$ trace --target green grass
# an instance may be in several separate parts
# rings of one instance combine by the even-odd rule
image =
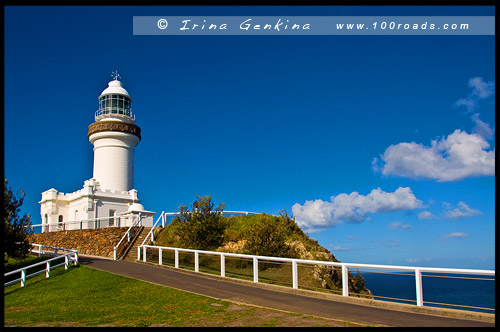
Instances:
[[[9,257],[7,262],[4,262],[4,273],[5,273],[16,270],[25,266],[28,266],[39,262],[48,259],[45,257],[40,257],[33,255],[28,255],[26,258],[22,259],[17,259]]]
[[[77,326],[97,326],[109,324],[115,326],[147,326],[166,323],[170,326],[183,326],[187,321],[214,314],[229,304],[188,293],[181,292],[170,288],[159,286],[85,267],[71,267],[69,270],[59,269],[54,270],[51,277],[45,280],[45,276],[39,276],[28,279],[26,287],[22,288],[17,284],[5,288],[4,294],[5,314],[5,325],[22,326],[33,326],[41,323],[54,324],[61,322],[73,322]],[[210,306],[211,303],[219,303],[221,307]]]
[[[46,279],[44,274],[26,280],[26,287],[20,287],[19,283],[4,288],[4,316],[5,326],[21,327],[42,326],[58,327],[87,326],[96,327],[103,326],[130,327],[153,326],[170,326],[174,327],[191,326],[348,326],[350,325],[330,320],[260,308],[249,307],[177,290],[82,266],[71,266],[67,271],[62,266],[52,271],[50,278]]]

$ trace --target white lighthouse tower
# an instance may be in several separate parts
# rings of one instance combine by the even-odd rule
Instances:
[[[109,86],[103,91],[99,97],[99,108],[95,114],[95,122],[89,126],[88,136],[90,141],[94,146],[94,161],[93,176],[100,184],[101,189],[121,191],[128,191],[133,189],[134,183],[133,179],[134,171],[134,154],[135,148],[141,139],[140,134],[140,129],[135,123],[134,115],[131,110],[131,106],[132,100],[128,93],[123,87],[122,83],[118,80],[119,76],[116,74],[113,81],[108,83]]]
[[[95,122],[88,126],[88,138],[94,149],[93,177],[85,181],[83,188],[72,193],[62,193],[52,188],[42,193],[41,207],[42,231],[48,231],[112,227],[129,227],[140,215],[141,225],[148,227],[152,227],[154,212],[146,211],[138,198],[138,192],[134,187],[134,156],[135,148],[141,139],[141,130],[135,123],[135,118],[131,107],[132,99],[119,80],[119,76],[116,71],[106,89],[98,96],[99,108],[94,115]]]

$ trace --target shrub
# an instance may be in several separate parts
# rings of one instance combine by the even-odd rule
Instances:
[[[173,226],[176,230],[180,241],[183,247],[195,249],[209,250],[217,248],[223,244],[224,240],[224,231],[226,227],[226,222],[222,214],[225,205],[221,202],[215,210],[214,205],[210,196],[201,197],[197,195],[197,199],[192,205],[192,209],[190,212],[188,207],[183,205],[179,207],[179,215],[174,219],[169,227]]]

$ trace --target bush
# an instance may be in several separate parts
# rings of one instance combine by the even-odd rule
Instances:
[[[281,257],[295,257],[296,254],[286,242],[289,233],[288,226],[288,220],[282,217],[278,217],[262,214],[260,220],[254,224],[247,234],[247,241],[243,249],[245,253],[255,255]]]
[[[181,245],[186,248],[206,250],[216,249],[224,243],[224,231],[227,225],[225,219],[222,215],[225,205],[221,202],[215,210],[214,205],[210,196],[201,197],[197,195],[197,200],[192,205],[192,209],[190,212],[187,206],[179,206],[179,216],[174,219],[169,227],[173,226],[176,229]]]

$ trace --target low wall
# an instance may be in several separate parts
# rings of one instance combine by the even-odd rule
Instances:
[[[88,229],[50,232],[33,234],[29,235],[29,242],[32,243],[40,244],[57,247],[78,250],[79,254],[99,256],[113,258],[113,250],[123,236],[129,227],[116,228]]]

